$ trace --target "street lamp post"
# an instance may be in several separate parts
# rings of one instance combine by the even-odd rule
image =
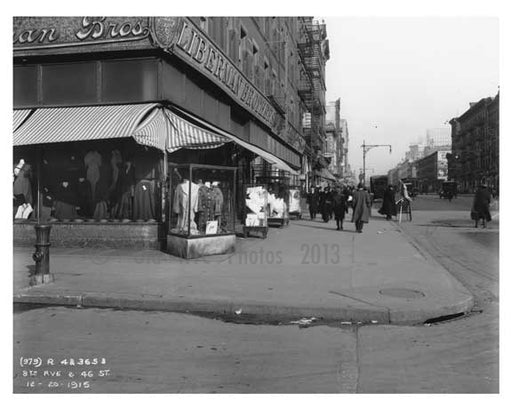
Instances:
[[[392,151],[392,146],[388,144],[367,145],[363,139],[363,145],[361,146],[363,149],[363,183],[366,184],[366,155],[369,150],[373,148],[380,147],[389,147],[389,151],[390,155]]]

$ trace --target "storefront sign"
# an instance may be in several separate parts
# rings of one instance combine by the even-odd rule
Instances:
[[[244,75],[219,48],[210,41],[190,20],[183,18],[179,27],[174,44],[170,48],[170,50],[219,85],[238,101],[241,105],[253,112],[256,116],[268,126],[273,129],[278,116],[275,109],[267,99]]]
[[[13,17],[13,43],[14,51],[21,50],[53,48],[79,46],[95,44],[114,43],[130,41],[136,41],[148,38],[150,33],[149,24],[149,18],[136,17]]]

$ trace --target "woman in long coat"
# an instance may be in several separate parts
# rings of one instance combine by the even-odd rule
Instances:
[[[337,230],[343,230],[343,222],[346,213],[348,213],[347,199],[343,193],[339,190],[336,190],[333,197],[333,209],[335,218],[337,225]]]
[[[363,184],[359,183],[356,191],[353,192],[353,203],[352,201],[353,211],[352,220],[355,224],[356,230],[358,233],[362,233],[363,224],[369,222],[370,211],[371,207],[371,199],[368,193],[364,188]]]
[[[491,221],[490,209],[491,196],[490,192],[485,185],[481,185],[478,189],[474,196],[473,205],[471,213],[472,218],[475,222],[475,229],[478,225],[478,221],[482,218],[482,225],[485,229],[486,223]]]
[[[378,212],[382,215],[386,215],[386,220],[391,220],[392,216],[396,216],[397,212],[396,209],[395,196],[395,192],[392,186],[393,185],[389,185],[383,195],[383,200],[382,205]]]

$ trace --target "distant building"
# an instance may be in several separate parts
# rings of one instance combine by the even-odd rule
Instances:
[[[432,192],[437,192],[441,187],[442,182],[447,180],[448,176],[448,170],[447,155],[451,152],[448,150],[444,150],[442,151],[436,151],[416,161],[417,174],[418,184],[420,191],[425,193]]]
[[[450,128],[434,128],[432,129],[427,129],[426,133],[426,137],[425,144],[422,157],[424,157],[429,155],[436,151],[443,150],[451,150],[451,132]]]
[[[472,192],[480,183],[484,182],[494,190],[499,191],[499,93],[494,97],[484,98],[475,103],[470,103],[470,108],[460,116],[451,120],[452,155],[448,155],[448,168],[449,178],[459,183],[459,189],[463,192]]]

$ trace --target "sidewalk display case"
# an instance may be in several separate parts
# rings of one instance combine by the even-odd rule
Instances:
[[[260,176],[256,178],[256,183],[266,186],[268,193],[268,213],[267,224],[270,226],[278,226],[282,227],[289,224],[289,213],[288,209],[289,205],[289,177],[283,176]]]
[[[260,232],[263,238],[266,238],[268,230],[268,214],[269,210],[268,199],[268,192],[265,186],[261,185],[251,185],[245,187],[245,216],[243,229],[243,233],[245,238],[252,232]]]
[[[288,207],[289,211],[288,212],[290,217],[292,216],[296,219],[302,219],[301,192],[301,186],[289,186],[289,203]]]
[[[234,251],[235,245],[235,212],[234,199],[236,195],[236,168],[231,167],[195,164],[177,164],[169,163],[168,220],[167,249],[168,253],[188,259],[209,255],[229,253]]]

